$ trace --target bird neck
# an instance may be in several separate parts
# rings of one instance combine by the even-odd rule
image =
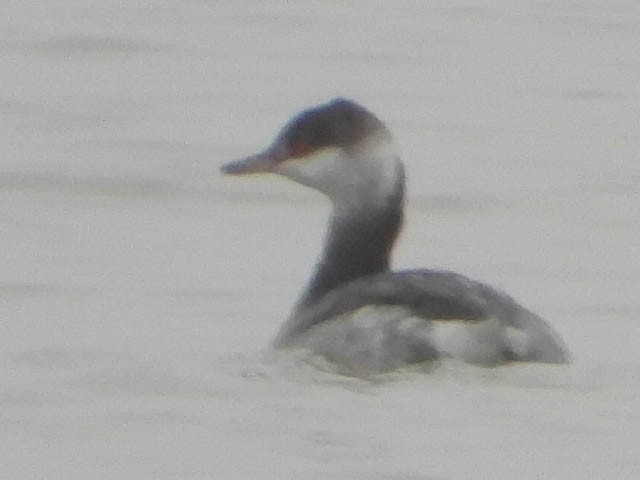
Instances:
[[[298,303],[296,311],[317,301],[327,293],[353,280],[389,270],[391,251],[402,225],[404,201],[404,175],[402,166],[399,162],[395,177],[395,189],[382,203],[379,198],[374,202],[355,204],[345,204],[335,203],[328,225],[324,250],[308,286]]]

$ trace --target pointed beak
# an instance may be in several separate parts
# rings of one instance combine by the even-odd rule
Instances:
[[[275,153],[271,148],[267,150],[248,157],[230,162],[221,167],[222,174],[241,175],[273,172],[280,161]]]

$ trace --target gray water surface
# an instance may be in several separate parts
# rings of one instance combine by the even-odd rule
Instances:
[[[441,479],[638,478],[640,471],[640,296],[639,168],[640,136],[640,15],[636,1],[536,2],[438,1],[434,2],[53,1],[42,3],[5,1],[0,18],[0,132],[0,357],[0,467],[4,479]],[[449,363],[365,379],[342,376],[320,360],[270,352],[267,346],[305,282],[320,247],[328,205],[319,195],[275,178],[231,179],[217,174],[220,164],[263,147],[294,112],[337,95],[352,97],[386,120],[402,148],[409,179],[407,222],[393,261],[398,268],[428,266],[452,269],[503,288],[549,321],[565,339],[575,358],[570,367],[526,365],[491,370]]]

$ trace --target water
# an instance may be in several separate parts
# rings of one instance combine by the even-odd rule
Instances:
[[[639,83],[640,14],[634,1],[548,2],[341,2],[94,1],[4,2],[1,15],[0,172],[0,343],[0,463],[4,477],[15,479],[109,479],[302,478],[306,479],[635,478],[640,474],[640,353],[640,262]],[[409,175],[408,221],[394,259],[397,267],[432,266],[449,268],[502,287],[554,325],[575,355],[570,367],[529,365],[492,369],[447,364],[364,379],[344,377],[320,360],[272,353],[266,348],[305,281],[318,250],[328,207],[318,195],[276,178],[230,179],[216,173],[222,163],[265,146],[293,112],[336,95],[350,96],[379,114],[398,137]]]

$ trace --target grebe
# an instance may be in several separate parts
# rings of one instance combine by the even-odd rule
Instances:
[[[403,219],[404,171],[391,134],[382,121],[365,108],[350,100],[339,98],[303,111],[287,123],[266,151],[224,165],[221,170],[227,174],[275,173],[317,190],[329,197],[333,205],[324,250],[310,281],[275,340],[274,348],[305,348],[354,370],[385,371],[403,365],[450,357],[487,366],[513,361],[566,363],[570,357],[560,338],[543,319],[519,305],[509,296],[489,286],[452,272],[431,270],[389,271],[389,257]]]

